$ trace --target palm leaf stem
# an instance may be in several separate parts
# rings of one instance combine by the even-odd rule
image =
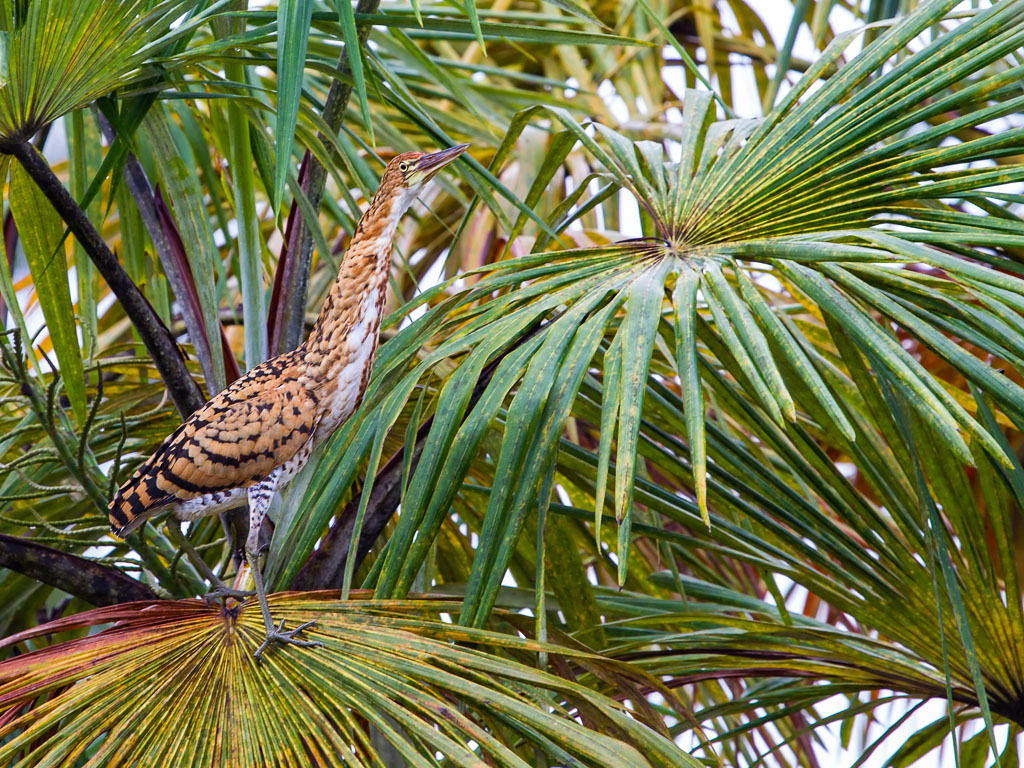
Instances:
[[[187,368],[182,353],[169,330],[121,265],[118,259],[44,159],[28,142],[21,140],[0,143],[0,152],[11,155],[18,161],[48,199],[99,270],[137,330],[166,386],[171,398],[183,418],[202,405],[205,399]]]
[[[324,538],[322,546],[311,554],[291,583],[290,589],[301,591],[328,589],[340,585],[346,568],[351,541],[355,533],[355,522],[361,494],[356,494],[338,517],[338,521]],[[374,542],[398,508],[401,498],[405,451],[403,447],[391,457],[375,476],[356,551],[356,569],[368,553]],[[416,467],[431,423],[427,422],[420,428],[411,457],[412,466]]]
[[[45,583],[96,606],[105,606],[125,602],[156,599],[157,595],[146,585],[116,569],[22,538],[0,533],[0,567],[15,571],[33,580]]]

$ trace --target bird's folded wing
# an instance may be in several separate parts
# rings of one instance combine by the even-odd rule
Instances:
[[[298,382],[292,381],[252,392],[230,388],[198,412],[164,448],[161,459],[155,466],[157,489],[183,500],[220,490],[249,486],[265,478],[277,467],[289,460],[311,438],[317,411],[315,396]]]
[[[261,370],[254,370],[215,397],[180,426],[119,490],[110,507],[111,524],[115,531],[123,534],[135,528],[156,508],[221,491],[253,485],[290,459],[312,436],[319,410],[315,394],[295,379],[282,380]]]

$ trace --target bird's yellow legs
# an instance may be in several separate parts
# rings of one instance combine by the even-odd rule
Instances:
[[[270,612],[258,560],[258,554],[246,547],[246,557],[251,569],[256,588],[256,594],[259,600],[265,626],[266,634],[263,642],[255,653],[255,657],[258,661],[267,648],[274,642],[278,642],[306,647],[322,647],[323,643],[313,640],[305,640],[297,639],[296,635],[304,630],[316,625],[315,621],[306,622],[291,630],[284,630],[284,619],[275,627]]]
[[[266,633],[265,639],[254,655],[258,661],[271,643],[277,642],[306,647],[324,646],[322,642],[296,639],[296,635],[306,629],[316,625],[314,621],[304,623],[292,630],[284,630],[284,621],[275,627],[269,608],[259,563],[259,536],[261,525],[269,507],[280,476],[280,468],[272,472],[267,479],[249,488],[250,527],[245,547],[246,558],[251,570],[264,621]]]

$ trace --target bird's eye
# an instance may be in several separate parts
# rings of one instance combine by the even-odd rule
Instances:
[[[404,173],[408,171],[409,169],[409,163],[404,161],[399,164],[399,170]]]

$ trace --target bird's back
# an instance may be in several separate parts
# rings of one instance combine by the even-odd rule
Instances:
[[[302,377],[302,357],[298,350],[272,359],[254,368],[191,415],[119,489],[109,508],[111,527],[120,537],[132,531],[153,513],[163,507],[253,485],[289,459],[309,440],[316,426],[319,413],[318,394]]]

